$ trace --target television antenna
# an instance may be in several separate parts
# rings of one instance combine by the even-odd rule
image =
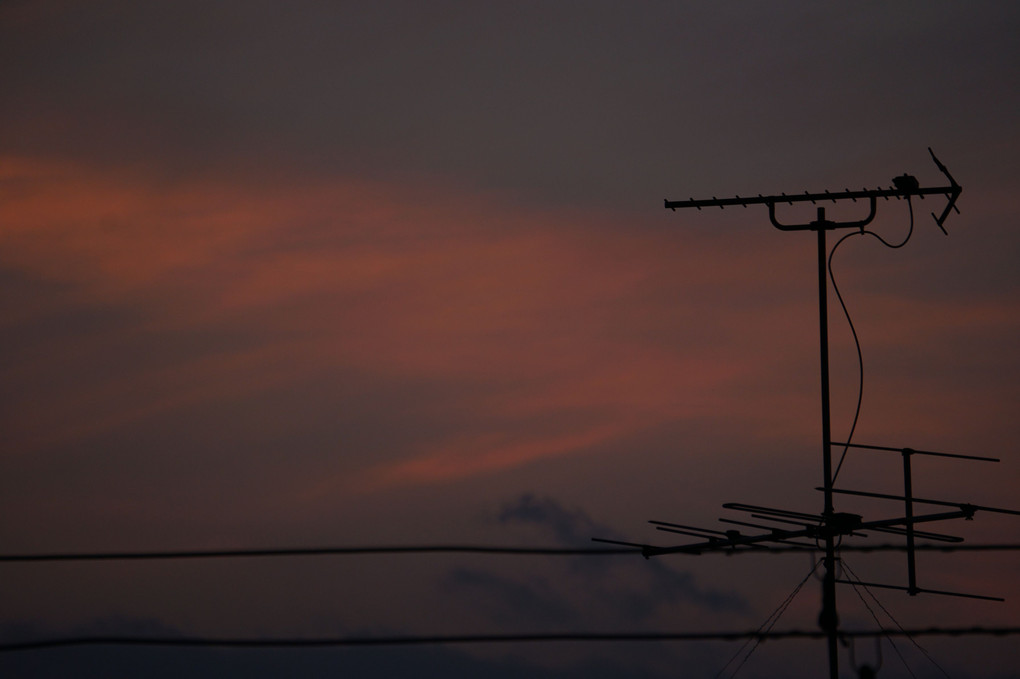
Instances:
[[[852,583],[837,576],[837,541],[874,532],[892,534],[906,538],[907,582],[905,586],[875,583],[859,583],[868,586],[903,590],[912,596],[923,593],[1002,601],[996,597],[923,588],[917,586],[915,539],[961,543],[961,537],[916,529],[916,525],[962,518],[969,521],[978,511],[1020,515],[1020,512],[966,503],[916,498],[912,492],[912,457],[933,456],[975,461],[998,462],[995,458],[880,446],[833,442],[831,434],[827,286],[827,232],[842,229],[864,229],[876,216],[878,199],[904,199],[909,202],[912,197],[944,196],[947,202],[939,215],[931,214],[940,230],[947,234],[944,224],[952,211],[959,212],[956,203],[963,189],[929,148],[933,162],[950,183],[942,186],[922,187],[915,177],[906,173],[892,179],[892,187],[812,193],[746,196],[665,201],[665,209],[676,209],[766,205],[771,224],[781,231],[815,231],[817,239],[823,485],[817,489],[823,492],[823,508],[820,515],[742,503],[725,503],[724,508],[744,513],[758,522],[720,518],[723,523],[757,529],[757,533],[745,534],[736,529],[720,531],[661,521],[650,521],[660,531],[696,538],[696,542],[675,546],[662,546],[598,538],[594,541],[638,547],[645,558],[676,553],[697,554],[716,551],[767,550],[770,544],[816,549],[819,542],[824,543],[822,601],[819,624],[826,636],[830,679],[838,679],[838,653],[839,625],[836,602],[836,583]],[[903,469],[903,496],[835,488],[832,467],[832,446],[901,454]],[[903,516],[866,521],[862,515],[834,511],[833,495],[844,494],[898,501],[903,505]],[[833,221],[826,217],[824,203],[868,201],[869,213],[863,220]],[[784,223],[777,216],[777,206],[808,202],[818,206],[815,220],[805,223]],[[938,508],[915,514],[915,504]]]

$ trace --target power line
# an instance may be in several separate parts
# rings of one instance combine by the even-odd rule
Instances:
[[[828,636],[825,630],[800,630],[770,631],[751,630],[732,632],[668,632],[598,633],[495,634],[364,637],[302,637],[280,638],[195,637],[113,636],[81,636],[54,638],[0,644],[0,653],[50,649],[63,647],[108,645],[129,646],[270,648],[350,647],[504,643],[592,642],[677,642],[803,639],[819,639]],[[909,629],[840,630],[839,636],[846,639],[898,636],[914,637],[925,636],[1011,636],[1020,634],[1020,627],[967,627],[945,628],[932,627]]]
[[[290,548],[266,548],[219,550],[135,551],[0,554],[0,563],[107,561],[246,558],[421,554],[426,553],[446,553],[536,556],[596,556],[639,555],[643,549],[626,547],[606,548],[575,548],[467,545],[409,545],[405,546],[378,546]],[[916,550],[948,552],[961,551],[1020,551],[1020,543],[987,544],[961,544],[947,545],[925,544],[914,545]],[[862,552],[905,551],[906,545],[884,543],[872,545],[843,545],[838,549],[845,552],[857,551]],[[779,545],[760,550],[755,550],[755,554],[824,551],[820,548]],[[743,548],[716,553],[728,555],[748,553]]]
[[[438,553],[459,553],[562,556],[639,554],[641,550],[632,548],[573,548],[464,545],[410,545],[403,546],[318,547],[306,548],[265,548],[221,550],[138,551],[134,552],[91,552],[36,554],[16,554],[0,555],[0,562],[95,561],[188,559],[251,558],[270,557],[296,557]]]

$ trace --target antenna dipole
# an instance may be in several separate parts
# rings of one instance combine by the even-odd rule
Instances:
[[[862,229],[875,218],[878,198],[909,199],[913,196],[944,195],[948,202],[939,216],[931,213],[937,225],[945,233],[944,223],[952,209],[958,211],[955,205],[962,189],[929,147],[928,151],[936,165],[950,182],[948,186],[922,188],[916,178],[907,174],[893,178],[893,187],[831,192],[749,196],[728,198],[694,199],[673,201],[665,200],[666,209],[715,207],[767,205],[771,225],[783,231],[812,230],[817,234],[822,451],[824,504],[822,519],[828,529],[823,531],[825,551],[821,611],[819,615],[819,626],[826,633],[830,679],[838,679],[838,633],[839,623],[836,601],[836,565],[835,542],[838,532],[835,526],[846,521],[846,516],[835,513],[833,503],[832,444],[830,413],[827,289],[827,256],[826,231],[853,228]],[[776,216],[776,205],[804,202],[819,203],[849,201],[855,202],[860,199],[868,200],[870,214],[863,220],[836,222],[826,218],[824,206],[818,206],[815,220],[801,224],[782,223]],[[908,590],[912,595],[918,591],[915,580],[913,550],[914,538],[911,490],[909,483],[909,451],[903,454],[904,463],[909,571]]]

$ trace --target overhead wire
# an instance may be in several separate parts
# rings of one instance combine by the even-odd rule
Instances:
[[[183,550],[44,553],[0,554],[0,562],[95,561],[197,559],[280,557],[297,557],[440,553],[459,553],[558,556],[575,556],[641,554],[640,548],[619,547],[609,548],[581,548],[467,545],[398,545],[394,546],[374,546],[290,548],[267,548],[212,550]]]
[[[610,556],[643,554],[639,547],[593,548],[520,547],[508,546],[462,545],[409,545],[405,546],[316,547],[308,548],[269,548],[222,550],[139,551],[125,552],[79,552],[0,554],[0,563],[84,562],[91,561],[137,561],[191,559],[273,558],[290,558],[332,556],[434,554],[448,553],[519,556]],[[922,544],[914,545],[914,550],[947,552],[964,551],[1020,551],[1020,543],[978,544]],[[824,551],[823,547],[804,547],[777,545],[760,550],[705,551],[701,554],[721,554],[728,556],[743,554],[776,554]],[[839,550],[847,552],[907,551],[905,544],[881,543],[872,545],[841,545]]]
[[[820,629],[767,631],[756,630],[721,632],[548,633],[354,637],[305,637],[271,638],[106,635],[100,636],[72,636],[0,643],[0,653],[40,650],[65,647],[114,645],[125,646],[197,647],[267,648],[353,647],[523,643],[588,642],[681,642],[736,641],[748,639],[774,640],[793,639],[825,639],[828,633]],[[1020,635],[1020,627],[978,627],[854,630],[840,630],[840,636],[846,638],[869,638],[895,636],[996,636],[1000,637]]]

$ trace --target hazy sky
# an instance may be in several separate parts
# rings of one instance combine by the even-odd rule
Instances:
[[[946,183],[925,150],[931,145],[965,190],[943,236],[930,217],[945,200],[916,201],[913,239],[899,251],[859,237],[841,245],[832,265],[863,343],[865,394],[855,442],[1002,457],[999,465],[921,458],[914,463],[917,496],[1018,508],[1019,215],[1020,7],[1002,2],[809,3],[563,2],[7,2],[0,16],[0,553],[446,543],[588,546],[592,536],[672,544],[648,518],[717,528],[723,502],[741,501],[812,512],[822,509],[814,234],[777,232],[763,208],[667,212],[662,199],[885,186],[906,171],[928,186]],[[4,641],[79,633],[289,636],[756,629],[810,570],[807,556],[633,557],[396,556],[202,562],[0,565],[0,634]],[[232,652],[106,648],[0,654],[4,676],[145,674],[152,676],[366,676],[619,677],[714,676],[738,648],[732,643]],[[1005,604],[878,593],[902,625],[1018,625],[1017,555],[919,554],[920,586],[1008,597]],[[952,677],[1010,677],[1018,660],[1011,639],[920,640]],[[833,436],[846,438],[856,401],[857,363],[849,329],[832,298]],[[816,676],[824,667],[822,643],[774,642],[755,652],[740,676]],[[899,456],[852,451],[836,485],[892,493],[901,489]],[[1020,542],[1020,522],[980,513],[974,522],[943,527],[974,542]],[[905,585],[903,555],[847,554],[847,561],[864,580]],[[810,580],[776,628],[814,628],[820,588]],[[907,204],[881,201],[873,229],[894,242],[908,233]],[[862,629],[875,624],[852,590],[839,593],[843,624]],[[898,644],[916,677],[944,675],[905,639]],[[840,498],[837,508],[879,519],[900,508]],[[832,219],[859,219],[864,204],[829,207]],[[908,673],[888,645],[884,665],[893,677]],[[788,207],[783,219],[811,219],[813,209]],[[873,645],[858,643],[858,661],[874,655]]]

